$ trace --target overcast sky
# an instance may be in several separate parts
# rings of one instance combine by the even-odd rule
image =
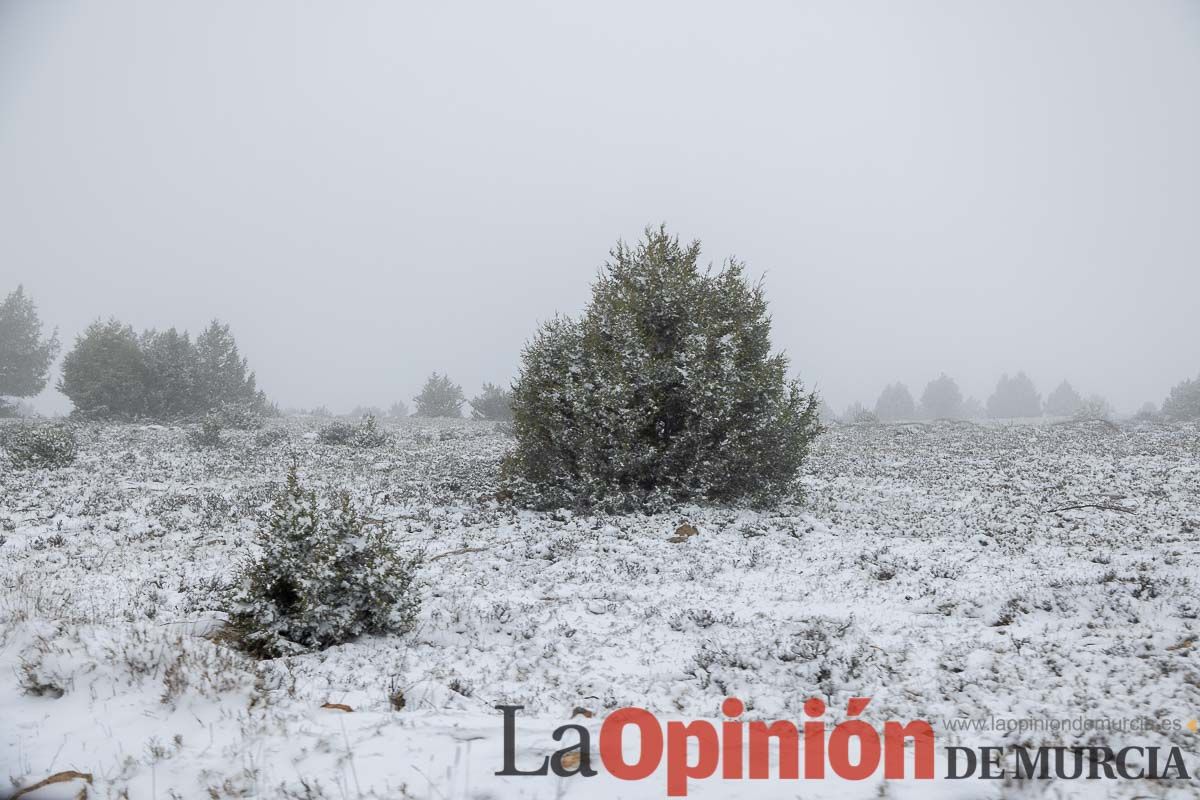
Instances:
[[[267,394],[284,406],[380,404],[411,397],[431,370],[446,371],[472,395],[481,382],[511,380],[522,344],[541,319],[581,310],[597,269],[617,239],[635,239],[647,224],[663,222],[718,263],[733,254],[766,279],[776,346],[789,352],[796,373],[840,410],[853,399],[871,404],[884,384],[903,379],[915,393],[942,370],[983,401],[1001,372],[1025,369],[1044,394],[1063,378],[1130,411],[1200,368],[1200,2],[663,2],[56,2],[0,0],[0,294],[22,281],[67,344],[94,318],[115,316],[136,326],[199,329],[213,316],[229,322]],[[68,410],[66,399],[51,391],[37,401],[43,410]]]

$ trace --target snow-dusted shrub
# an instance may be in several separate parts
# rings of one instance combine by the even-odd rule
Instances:
[[[1162,415],[1171,420],[1178,421],[1200,419],[1200,378],[1193,380],[1186,380],[1171,389],[1169,395],[1162,404]]]
[[[1080,403],[1073,416],[1077,419],[1084,419],[1093,420],[1097,419],[1106,420],[1111,418],[1113,411],[1111,404],[1102,395],[1092,394]]]
[[[265,658],[343,643],[362,634],[404,633],[411,628],[420,604],[414,580],[420,557],[403,557],[393,549],[387,531],[380,526],[367,525],[344,493],[336,510],[321,508],[314,493],[303,490],[293,465],[282,493],[276,498],[269,525],[260,535],[261,555],[245,565],[230,595],[229,633],[247,651]]]
[[[478,420],[511,421],[513,417],[512,408],[512,394],[509,389],[489,383],[484,383],[480,394],[469,400],[472,408],[472,418]]]
[[[0,427],[0,443],[14,468],[44,468],[53,469],[69,465],[75,461],[78,451],[78,440],[74,428],[65,424],[8,424]]]
[[[200,423],[188,432],[188,440],[195,448],[222,448],[228,443],[223,434],[224,426],[220,417],[215,414],[207,414]]]
[[[224,427],[239,430],[259,430],[264,424],[262,407],[247,403],[228,403],[221,406],[213,412],[217,418]]]
[[[517,447],[505,463],[505,482],[516,500],[530,506],[650,507],[688,500],[731,501],[743,498],[764,501],[786,494],[818,431],[817,398],[787,377],[788,359],[770,353],[770,320],[762,287],[746,282],[742,265],[732,261],[717,273],[698,269],[699,242],[685,247],[662,228],[649,230],[635,249],[619,243],[593,287],[592,299],[579,321],[559,317],[543,325],[523,353],[521,374],[512,394]]]
[[[452,382],[449,377],[435,372],[427,380],[420,395],[414,398],[416,409],[415,415],[421,417],[461,417],[460,407],[466,402],[461,386]]]
[[[325,426],[318,432],[318,441],[324,444],[347,446],[361,448],[372,448],[384,445],[389,439],[387,432],[379,429],[375,416],[367,416],[358,424],[336,421]]]
[[[1042,412],[1042,404],[1041,399],[1032,382],[1024,372],[1019,372],[1011,378],[1006,374],[1002,375],[993,394],[989,398],[987,402],[988,415],[993,418],[1023,418],[1040,416]]]
[[[260,431],[255,437],[255,445],[262,448],[272,447],[285,442],[289,441],[288,431],[284,428],[280,427],[271,427]]]
[[[323,444],[336,445],[349,445],[354,435],[355,427],[351,422],[335,421],[322,427],[318,432],[317,441]]]
[[[873,412],[865,408],[861,403],[856,402],[849,405],[841,418],[848,424],[875,424],[879,422],[879,417]]]

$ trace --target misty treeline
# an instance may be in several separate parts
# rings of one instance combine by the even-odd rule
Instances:
[[[976,419],[986,417],[997,419],[1037,418],[1042,416],[1087,419],[1108,419],[1114,412],[1107,399],[1098,394],[1083,396],[1065,379],[1043,400],[1032,381],[1023,371],[1013,375],[1003,374],[985,404],[963,395],[953,378],[943,374],[926,385],[919,399],[915,399],[905,384],[898,382],[884,386],[872,410],[859,403],[852,403],[839,419],[826,407],[822,417],[852,424],[864,422],[951,419]],[[1149,402],[1138,411],[1138,418],[1160,418],[1179,421],[1200,417],[1200,382],[1187,380],[1172,389],[1160,412]]]
[[[591,299],[580,318],[554,317],[536,332],[522,353],[520,372],[511,389],[488,383],[469,401],[461,386],[444,373],[432,373],[414,400],[414,417],[459,417],[468,403],[474,419],[511,421],[516,443],[501,469],[504,493],[528,505],[633,508],[687,500],[769,499],[783,493],[796,475],[823,418],[836,419],[830,409],[788,374],[788,359],[772,350],[764,286],[746,281],[743,265],[729,260],[720,270],[699,267],[700,243],[682,244],[662,226],[649,229],[634,247],[619,242],[593,285]],[[63,359],[58,387],[73,403],[75,416],[93,419],[213,420],[213,412],[256,415],[277,413],[257,382],[228,325],[215,321],[194,337],[173,328],[136,333],[131,326],[110,319],[89,324]],[[963,418],[1106,417],[1112,410],[1099,395],[1082,396],[1065,380],[1043,399],[1028,375],[1002,375],[986,404],[964,397],[954,379],[944,373],[928,383],[917,398],[902,382],[885,386],[872,410],[856,403],[841,417],[844,422]],[[57,332],[45,333],[33,302],[19,286],[0,305],[0,398],[29,398],[43,390],[60,347]],[[1200,380],[1186,380],[1173,388],[1160,409],[1144,408],[1143,414],[1173,420],[1200,419]],[[386,440],[374,426],[374,418],[408,416],[408,406],[399,401],[386,412],[362,407],[355,414],[373,422],[340,438],[378,445]],[[6,400],[0,409],[11,416],[17,405]]]

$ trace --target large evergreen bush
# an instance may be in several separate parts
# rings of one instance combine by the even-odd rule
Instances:
[[[593,287],[592,299],[579,321],[559,317],[544,324],[524,350],[520,377],[513,391],[514,430],[518,444],[503,468],[508,491],[520,502],[535,506],[651,507],[679,501],[770,500],[788,492],[818,430],[818,398],[787,377],[787,357],[770,352],[770,320],[762,287],[746,282],[742,265],[732,261],[719,271],[698,269],[699,242],[685,246],[661,228],[651,229],[635,248],[619,243]]]

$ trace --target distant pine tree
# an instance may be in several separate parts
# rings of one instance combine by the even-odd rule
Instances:
[[[1065,379],[1047,396],[1044,406],[1044,412],[1047,416],[1064,417],[1070,417],[1075,415],[1083,405],[1083,399]]]
[[[1041,398],[1032,382],[1024,372],[1019,372],[1011,378],[1006,374],[1002,375],[994,392],[987,402],[988,415],[993,418],[1024,418],[1041,416],[1042,410]]]
[[[875,416],[880,420],[886,421],[909,420],[916,418],[916,409],[914,401],[908,389],[903,383],[899,382],[886,386],[881,393],[875,405]]]
[[[1172,388],[1168,396],[1162,404],[1162,413],[1168,420],[1180,421],[1200,419],[1200,378],[1193,380],[1186,380]]]
[[[260,412],[265,412],[268,405],[265,395],[257,389],[255,374],[249,370],[246,359],[241,356],[237,345],[228,325],[215,320],[196,338],[195,347],[199,359],[195,385],[195,392],[198,404],[202,409],[211,410],[227,405],[234,405],[248,407]]]
[[[958,419],[963,417],[963,397],[955,381],[944,373],[927,385],[921,397],[921,411],[923,416],[933,419]]]
[[[187,332],[181,334],[174,327],[161,332],[148,331],[142,335],[140,345],[146,369],[146,413],[155,419],[176,419],[193,415],[208,410],[201,405],[196,386],[200,365],[198,353]]]
[[[90,417],[130,419],[147,414],[147,368],[138,338],[131,327],[114,319],[106,322],[96,321],[77,337],[74,347],[63,359],[59,390],[71,400],[78,414]]]
[[[472,408],[472,418],[479,420],[511,421],[513,417],[512,408],[512,395],[510,390],[488,383],[484,383],[481,393],[470,400]]]
[[[461,406],[466,402],[461,386],[452,382],[448,377],[435,372],[427,380],[420,395],[414,398],[416,406],[416,417],[452,417],[457,418],[461,416]]]
[[[42,336],[42,325],[35,305],[25,294],[22,286],[18,286],[0,305],[0,417],[15,413],[15,406],[4,401],[3,397],[24,398],[39,394],[47,383],[50,365],[59,351],[59,343],[56,330],[48,337]]]

